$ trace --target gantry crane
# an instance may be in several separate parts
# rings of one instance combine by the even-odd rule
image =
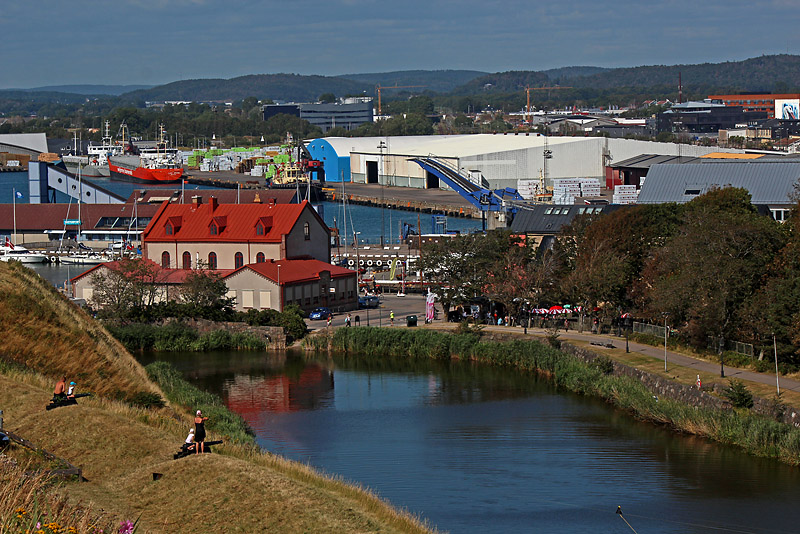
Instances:
[[[425,85],[409,85],[401,86],[397,85],[391,86],[383,86],[377,85],[376,88],[378,99],[378,115],[381,116],[382,114],[382,110],[381,91],[384,89],[410,88],[417,88],[428,87]]]

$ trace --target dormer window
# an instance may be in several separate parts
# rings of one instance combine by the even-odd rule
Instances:
[[[257,236],[263,236],[270,232],[273,226],[273,220],[272,216],[266,216],[262,217],[259,217],[255,224],[255,231]]]
[[[218,235],[218,228],[216,224],[215,223],[211,223],[211,224],[209,227],[210,235],[214,236]]]
[[[165,226],[165,235],[171,236],[174,232],[173,227],[171,223],[167,223]]]
[[[264,234],[264,225],[259,222],[256,227],[256,235],[261,236],[265,235]]]

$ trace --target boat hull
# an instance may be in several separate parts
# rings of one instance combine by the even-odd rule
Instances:
[[[129,165],[121,165],[114,162],[112,157],[109,162],[110,175],[112,179],[126,181],[130,181],[140,183],[175,183],[181,181],[183,174],[183,168],[146,168],[141,166]]]

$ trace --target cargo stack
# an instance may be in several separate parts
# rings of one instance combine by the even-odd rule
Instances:
[[[638,196],[639,192],[635,185],[616,185],[614,191],[613,198],[612,200],[613,204],[636,204],[638,200]]]
[[[599,179],[591,178],[582,178],[580,183],[581,193],[581,197],[597,197],[601,196],[601,185]]]
[[[553,179],[553,192],[552,203],[558,205],[565,205],[574,204],[575,198],[581,196],[580,179],[578,178]]]

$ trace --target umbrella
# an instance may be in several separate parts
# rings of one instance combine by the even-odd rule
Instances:
[[[630,313],[623,313],[620,317],[624,319],[626,319],[632,317]]]
[[[553,306],[548,310],[552,313],[557,313],[562,310],[563,310],[563,307],[561,306],[555,305],[557,306]]]

